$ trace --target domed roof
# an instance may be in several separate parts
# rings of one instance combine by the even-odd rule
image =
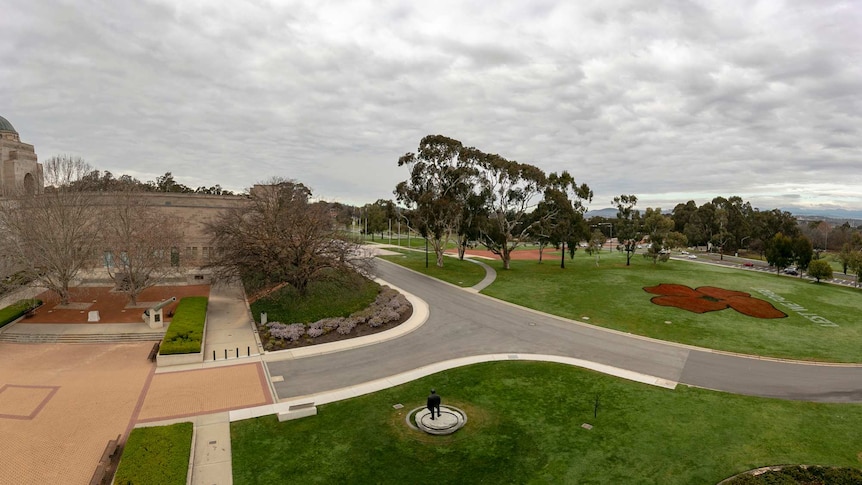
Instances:
[[[1,116],[0,117],[0,131],[10,131],[16,133],[18,132],[14,129],[14,128],[10,122]]]

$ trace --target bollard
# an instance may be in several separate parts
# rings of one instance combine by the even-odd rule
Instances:
[[[225,357],[226,360],[228,357],[228,350],[226,349],[224,349]]]
[[[235,355],[238,359],[239,357],[239,355],[238,348],[236,348]]]
[[[250,357],[250,346],[248,346],[247,349],[247,356]]]
[[[217,351],[213,350],[213,359],[215,362],[216,358],[216,352]]]

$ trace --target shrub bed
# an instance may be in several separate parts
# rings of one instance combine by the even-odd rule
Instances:
[[[764,485],[781,484],[792,485],[796,484],[803,485],[830,485],[834,484],[851,485],[862,485],[862,470],[851,468],[836,468],[816,466],[789,466],[778,469],[773,469],[758,473],[748,472],[725,481],[721,482],[721,485]]]
[[[160,347],[160,354],[164,355],[194,353],[201,352],[204,328],[206,320],[208,297],[183,297],[176,309],[175,313]]]
[[[193,431],[193,423],[178,423],[174,425],[140,428],[133,429],[127,441],[114,481],[118,485],[168,485],[173,484],[182,485],[186,483]]]
[[[14,321],[28,312],[36,308],[42,304],[42,301],[37,299],[22,299],[0,310],[0,327]]]
[[[259,332],[264,343],[265,350],[270,351],[317,343],[334,333],[345,337],[358,328],[377,329],[394,322],[403,322],[412,312],[412,307],[404,295],[387,286],[382,286],[379,294],[371,305],[353,313],[346,317],[323,318],[309,324],[301,323],[294,323],[286,324],[279,322],[270,322],[264,325],[259,325]]]

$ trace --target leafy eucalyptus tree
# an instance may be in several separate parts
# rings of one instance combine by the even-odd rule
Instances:
[[[580,239],[588,236],[589,229],[584,218],[587,208],[585,204],[592,201],[593,192],[586,183],[578,185],[573,176],[566,170],[558,174],[552,173],[548,176],[543,203],[547,205],[550,214],[548,227],[551,242],[561,245],[561,268],[565,268],[565,262],[566,244],[568,244],[572,256]]]
[[[647,251],[647,256],[653,260],[654,264],[659,261],[666,262],[669,258],[669,254],[664,250],[668,248],[667,239],[674,226],[674,221],[669,217],[663,214],[660,208],[647,208],[644,215],[643,222],[643,232],[649,239],[650,245]]]
[[[461,155],[464,148],[460,141],[440,135],[428,135],[420,141],[417,153],[407,153],[398,160],[398,166],[410,166],[410,177],[396,186],[395,193],[397,200],[411,210],[418,230],[431,243],[436,255],[436,266],[443,267],[443,254],[446,246],[458,229],[476,171],[471,160]]]
[[[547,178],[543,171],[537,167],[508,160],[497,154],[486,154],[474,149],[469,149],[467,158],[475,161],[475,166],[478,170],[477,183],[484,205],[483,211],[485,215],[480,230],[480,242],[489,250],[500,257],[505,270],[510,268],[511,252],[522,243],[529,230],[531,223],[527,223],[527,213],[534,208],[534,199],[543,192],[547,184]]]
[[[637,203],[637,197],[634,195],[621,195],[613,199],[613,204],[618,208],[617,216],[616,231],[619,242],[626,254],[627,260],[626,265],[629,266],[632,257],[642,236],[642,223],[639,210],[634,209]]]

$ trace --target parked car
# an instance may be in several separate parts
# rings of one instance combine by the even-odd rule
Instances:
[[[745,267],[754,267],[754,263],[750,262],[744,262],[743,265]]]
[[[799,274],[797,269],[793,267],[789,267],[784,270],[784,273],[790,275],[796,276]]]

